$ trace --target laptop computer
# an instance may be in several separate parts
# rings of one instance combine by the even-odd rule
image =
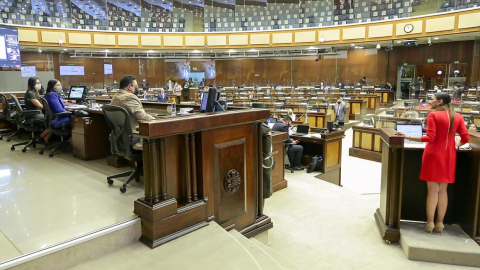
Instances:
[[[397,131],[403,133],[407,136],[412,137],[422,137],[423,133],[422,124],[408,123],[397,123]],[[422,142],[417,142],[409,140],[405,140],[405,144],[425,144]]]
[[[309,126],[307,125],[299,125],[298,124],[296,133],[295,133],[291,135],[300,136],[308,135],[309,131]]]

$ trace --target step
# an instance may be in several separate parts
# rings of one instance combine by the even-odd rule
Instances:
[[[210,222],[209,225],[176,239],[162,245],[156,248],[152,249],[137,241],[137,242],[126,247],[117,250],[100,258],[84,263],[71,269],[80,270],[102,269],[104,270],[113,269],[118,270],[145,269],[202,269],[243,270],[243,269],[262,270],[262,269],[252,255],[233,237],[215,222]]]
[[[250,238],[250,241],[255,244],[266,252],[281,266],[286,270],[300,270],[300,268],[284,256],[278,253],[266,245],[254,238]]]
[[[480,247],[457,225],[451,225],[446,227],[442,234],[429,234],[424,232],[425,223],[417,223],[401,222],[401,234],[400,243],[408,259],[412,260],[465,266],[480,267]]]
[[[278,263],[266,252],[251,241],[237,231],[232,229],[229,233],[242,245],[246,248],[247,251],[253,256],[260,266],[262,270],[284,270],[284,268]]]

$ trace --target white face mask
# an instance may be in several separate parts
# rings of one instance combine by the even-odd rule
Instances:
[[[63,93],[63,89],[62,86],[56,86],[55,88],[55,92],[58,93]]]
[[[41,84],[37,84],[34,86],[35,90],[39,91],[41,88]]]

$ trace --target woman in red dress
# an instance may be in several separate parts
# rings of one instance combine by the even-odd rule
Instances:
[[[427,143],[423,155],[420,179],[427,182],[427,187],[428,191],[426,208],[427,214],[427,224],[424,230],[429,233],[436,232],[440,233],[444,230],[443,220],[447,209],[448,201],[447,189],[448,183],[455,183],[456,155],[456,147],[463,145],[469,141],[469,135],[464,122],[462,115],[454,112],[453,108],[450,103],[452,98],[446,93],[437,91],[429,102],[432,109],[427,118],[426,136],[420,137],[408,137],[400,132],[396,134],[404,136],[409,140]],[[455,142],[455,134],[459,133],[461,140]],[[437,222],[434,224],[435,211],[437,211]]]

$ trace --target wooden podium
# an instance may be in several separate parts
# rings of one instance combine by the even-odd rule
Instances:
[[[423,148],[409,148],[404,146],[404,137],[394,135],[396,131],[392,129],[380,129],[380,135],[382,139],[382,166],[380,207],[376,211],[374,216],[382,238],[387,241],[399,241],[400,235],[400,220],[421,221],[426,221],[426,207],[427,187],[426,182],[419,179],[420,170],[422,162]],[[480,132],[470,132],[470,144],[474,150],[457,150],[457,156],[456,179],[455,184],[448,185],[448,190],[449,203],[444,222],[448,224],[454,223],[460,225],[462,229],[478,243],[480,243],[479,227],[480,195],[479,173],[480,153]]]
[[[134,211],[142,220],[142,234],[140,241],[153,248],[207,225],[209,221],[215,221],[227,230],[236,229],[244,235],[250,237],[274,227],[270,218],[263,214],[262,135],[261,122],[269,118],[269,110],[261,109],[238,109],[219,112],[172,117],[140,122],[138,137],[143,138],[143,161],[145,188],[145,196],[135,201]]]
[[[349,112],[349,119],[352,120],[356,120],[355,118],[355,114],[365,115],[366,113],[366,111],[367,101],[366,101],[362,99],[345,99],[346,102],[348,102]]]

